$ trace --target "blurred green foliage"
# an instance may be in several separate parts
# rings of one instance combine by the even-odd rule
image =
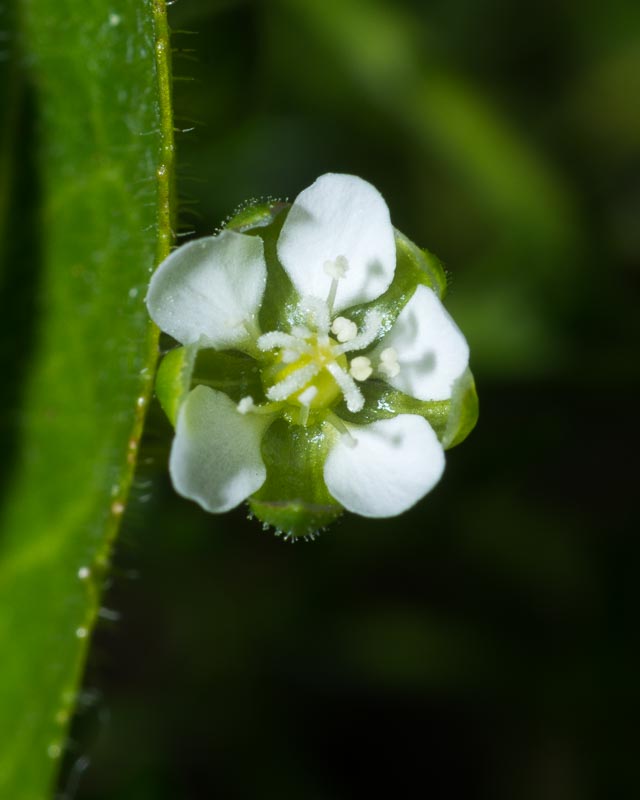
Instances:
[[[635,719],[639,556],[631,431],[638,380],[640,217],[640,6],[631,0],[517,3],[506,0],[222,0],[196,3],[180,0],[172,9],[177,128],[194,130],[178,135],[181,234],[211,232],[248,197],[290,197],[328,170],[356,173],[376,184],[389,203],[395,226],[442,258],[452,276],[446,303],[469,339],[482,408],[480,424],[465,445],[450,452],[443,483],[413,511],[394,521],[364,521],[348,516],[314,544],[287,545],[260,531],[242,509],[222,517],[211,517],[175,495],[165,474],[171,429],[158,407],[152,409],[107,602],[123,619],[100,625],[59,791],[84,800],[156,800],[265,797],[348,798],[378,794],[478,798],[629,798],[638,793]],[[18,286],[28,303],[33,286]],[[50,348],[68,352],[59,338]]]

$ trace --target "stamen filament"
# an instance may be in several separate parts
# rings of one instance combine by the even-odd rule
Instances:
[[[306,427],[309,417],[311,404],[318,392],[317,386],[309,386],[306,390],[299,395],[298,399],[302,406],[300,414],[300,424]]]
[[[315,329],[318,333],[328,334],[330,325],[330,310],[326,303],[318,298],[312,297],[305,297],[302,304],[308,315],[308,321]]]
[[[285,348],[301,354],[304,353],[311,353],[313,349],[303,340],[293,335],[278,331],[274,331],[261,335],[257,341],[257,345],[261,351],[268,351],[277,348]]]
[[[267,396],[270,400],[279,401],[286,400],[288,397],[301,389],[320,372],[321,368],[317,363],[310,363],[295,371],[273,386],[267,392]]]
[[[334,362],[326,364],[326,368],[335,380],[344,396],[348,410],[352,412],[358,412],[364,407],[364,397],[351,376],[336,363]]]
[[[338,278],[333,278],[330,288],[326,303],[330,313],[332,313],[335,300],[337,292],[338,284]]]
[[[297,325],[292,328],[291,333],[294,337],[301,339],[307,339],[312,336],[312,332],[306,327],[301,325]]]
[[[345,277],[349,267],[347,258],[343,255],[338,255],[334,261],[329,260],[324,263],[324,270],[326,274],[330,276],[332,280],[327,301],[327,305],[330,313],[332,313],[336,295],[339,280]]]
[[[247,333],[249,337],[252,341],[256,341],[261,335],[260,327],[254,319],[244,319],[241,324]]]
[[[357,439],[355,439],[343,421],[332,411],[325,412],[325,418],[342,436],[346,444],[351,447],[355,447],[357,443]]]
[[[243,415],[250,413],[261,415],[271,415],[277,413],[280,409],[282,404],[279,402],[265,403],[257,406],[251,396],[247,396],[242,398],[237,405],[238,412]]]

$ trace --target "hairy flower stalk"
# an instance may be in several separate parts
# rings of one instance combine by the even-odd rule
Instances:
[[[368,517],[389,517],[407,510],[438,482],[444,467],[443,449],[461,441],[474,425],[478,407],[468,365],[468,344],[439,301],[446,282],[438,262],[392,229],[386,204],[374,187],[354,176],[327,174],[301,193],[292,206],[265,206],[246,211],[217,236],[191,242],[172,253],[152,278],[146,303],[155,322],[185,347],[168,354],[157,377],[158,396],[177,426],[169,466],[175,489],[212,512],[223,512],[247,499],[257,517],[292,536],[311,535],[346,509]],[[276,262],[263,243],[268,235],[277,235]]]

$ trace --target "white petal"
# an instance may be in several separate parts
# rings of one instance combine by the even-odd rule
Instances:
[[[193,241],[177,249],[162,262],[152,277],[147,297],[149,313],[158,326],[183,344],[201,343],[205,346],[220,348],[235,347],[250,338],[243,323],[252,323],[259,309],[266,284],[266,270],[262,239],[225,230],[219,235]]]
[[[355,176],[329,173],[320,177],[297,197],[287,217],[278,241],[278,253],[281,263],[301,296],[311,295],[325,300],[328,296],[332,279],[324,269],[325,261],[333,262],[340,256],[347,257],[348,269],[344,278],[339,280],[334,311],[377,298],[388,288],[394,275],[396,259],[394,233],[386,203],[378,191],[369,183]]]
[[[236,506],[260,488],[266,477],[266,470],[261,454],[261,439],[269,422],[268,418],[252,414],[242,415],[232,401],[222,392],[200,385],[191,391],[180,409],[169,464],[171,477],[176,491],[183,496],[196,501],[207,511],[224,512]]]
[[[393,327],[370,357],[375,364],[382,351],[388,348],[395,350],[400,369],[396,376],[384,378],[389,384],[411,396],[421,400],[445,400],[451,397],[453,384],[468,366],[469,349],[465,338],[434,292],[421,284],[402,311]]]
[[[324,478],[330,493],[348,510],[366,517],[388,517],[400,514],[412,506],[434,487],[442,475],[445,464],[443,450],[432,428],[421,416],[405,414],[363,426],[349,425],[349,430],[356,441],[355,445],[342,436],[330,451],[324,466]]]

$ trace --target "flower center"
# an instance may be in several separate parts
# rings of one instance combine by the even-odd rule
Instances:
[[[261,337],[259,344],[260,348],[271,345],[276,350],[275,361],[263,370],[262,376],[267,396],[271,401],[283,401],[290,404],[314,410],[331,407],[341,396],[341,388],[335,376],[339,374],[348,375],[349,366],[347,356],[339,350],[338,342],[331,336],[304,328],[294,328],[291,334],[285,334],[286,342],[282,335]],[[274,340],[282,340],[282,345],[278,346]]]
[[[364,407],[364,397],[358,385],[375,373],[370,359],[363,355],[348,355],[369,347],[381,333],[382,318],[377,311],[369,311],[360,330],[352,320],[332,313],[339,280],[343,278],[348,268],[347,260],[341,255],[336,260],[325,264],[325,272],[333,279],[327,301],[314,297],[303,298],[299,310],[304,323],[293,327],[290,332],[274,331],[263,334],[256,340],[259,351],[273,354],[261,372],[267,398],[273,403],[285,403],[295,408],[294,421],[306,426],[311,411],[328,409],[343,396],[349,412],[358,412]],[[396,352],[388,347],[381,355],[377,371],[382,375],[397,374],[398,367]],[[259,410],[250,398],[244,398],[238,406],[241,413]]]

